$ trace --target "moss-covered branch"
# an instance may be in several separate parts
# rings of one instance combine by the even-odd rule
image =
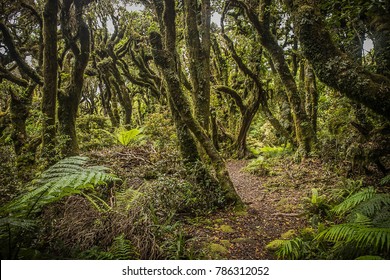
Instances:
[[[349,98],[372,109],[376,113],[390,119],[390,80],[384,76],[368,72],[335,46],[330,34],[326,29],[316,1],[312,0],[296,0],[289,4],[290,10],[294,18],[294,22],[297,29],[297,34],[299,38],[304,56],[308,59],[314,70],[318,78],[327,85],[339,91]]]

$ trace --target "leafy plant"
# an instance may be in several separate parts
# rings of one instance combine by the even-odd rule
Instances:
[[[251,161],[247,166],[243,168],[243,171],[248,172],[255,175],[260,176],[264,176],[269,175],[270,171],[270,169],[269,165],[266,161],[266,159],[262,156],[260,156],[256,159]]]
[[[127,130],[124,128],[119,128],[113,135],[116,141],[122,145],[124,146],[128,146],[133,143],[135,143],[138,141],[142,140],[144,137],[141,133],[142,133],[142,129],[136,129]]]
[[[0,208],[0,239],[1,243],[9,243],[5,248],[10,248],[8,252],[8,257],[13,258],[17,257],[21,235],[28,231],[32,232],[39,221],[38,219],[40,211],[47,205],[56,202],[65,197],[78,194],[83,195],[96,207],[100,210],[108,209],[110,207],[101,199],[92,193],[95,186],[102,185],[120,180],[116,176],[109,173],[107,168],[100,166],[85,166],[89,158],[77,156],[63,159],[49,168],[27,186],[27,191],[4,206]]]
[[[347,222],[330,227],[319,233],[316,239],[333,243],[337,248],[341,254],[345,254],[345,248],[354,248],[352,256],[357,257],[368,252],[371,255],[386,255],[390,250],[390,195],[386,194],[376,193],[375,189],[371,187],[362,190],[357,193],[352,195],[331,210],[337,214],[346,217]]]
[[[311,190],[311,196],[310,198],[306,198],[304,199],[305,205],[306,203],[305,208],[312,219],[312,222],[317,221],[313,224],[318,224],[319,218],[325,217],[330,207],[327,202],[326,198],[327,197],[323,195],[319,195],[318,189],[314,188],[312,189]]]

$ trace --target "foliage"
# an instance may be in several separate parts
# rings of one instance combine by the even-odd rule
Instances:
[[[312,225],[315,226],[319,223],[318,222],[328,215],[328,212],[330,208],[330,206],[327,201],[327,199],[325,195],[319,195],[319,193],[318,189],[314,188],[311,191],[311,197],[309,198],[305,198],[304,201],[305,209],[307,213],[310,218]]]
[[[243,171],[245,171],[255,175],[261,176],[265,176],[269,175],[270,171],[270,167],[266,160],[263,156],[260,156],[256,159],[251,161],[247,166],[243,168]]]
[[[85,166],[89,158],[76,156],[63,159],[46,170],[29,184],[26,192],[0,208],[0,212],[2,217],[0,222],[1,242],[4,244],[8,242],[8,246],[4,246],[4,248],[10,248],[15,247],[13,251],[8,251],[8,257],[16,258],[18,251],[18,243],[23,242],[19,239],[21,233],[25,231],[33,231],[35,226],[39,223],[39,215],[43,208],[66,197],[79,194],[84,196],[89,200],[99,209],[109,208],[107,204],[97,196],[92,193],[95,187],[99,185],[111,183],[120,180],[114,175],[107,173],[108,169],[101,166]]]
[[[325,227],[322,223],[317,224],[317,233],[309,235],[301,233],[298,237],[287,240],[275,240],[268,244],[267,248],[275,250],[278,258],[289,259],[308,259],[312,258],[339,259],[349,259],[353,258],[364,259],[379,259],[388,257],[390,249],[390,195],[386,194],[377,193],[374,188],[370,187],[354,193],[332,208],[330,212],[336,215],[338,219],[345,222]],[[318,201],[318,194],[312,194],[312,200]],[[338,220],[333,220],[333,223]]]
[[[133,144],[143,139],[145,137],[140,133],[142,133],[142,129],[135,129],[127,130],[124,128],[120,128],[115,131],[114,135],[117,142],[124,146],[128,146],[131,144]]]
[[[96,115],[82,115],[77,118],[77,132],[78,138],[80,145],[81,150],[88,150],[100,148],[110,146],[114,144],[115,142],[113,138],[105,132],[107,127],[109,127],[109,122],[107,118],[102,116]]]

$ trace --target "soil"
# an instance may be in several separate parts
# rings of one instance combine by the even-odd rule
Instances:
[[[271,168],[269,174],[258,176],[249,173],[243,169],[249,162],[244,160],[231,160],[227,165],[230,176],[238,193],[247,207],[243,210],[220,212],[213,214],[206,219],[190,223],[186,228],[190,238],[189,245],[198,251],[202,249],[205,259],[275,259],[274,255],[264,247],[273,239],[280,239],[282,234],[291,237],[301,229],[308,226],[304,208],[304,197],[310,197],[312,188],[320,189],[326,186],[337,184],[337,176],[327,172],[318,160],[311,160],[298,164],[291,161],[277,161]]]

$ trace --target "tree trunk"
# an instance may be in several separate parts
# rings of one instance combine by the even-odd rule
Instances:
[[[244,9],[249,19],[257,31],[259,35],[261,45],[266,49],[272,60],[275,68],[286,90],[289,102],[292,110],[292,114],[294,122],[297,141],[299,146],[298,151],[299,155],[304,157],[308,156],[314,146],[314,133],[305,111],[304,105],[301,99],[299,91],[294,78],[289,68],[284,56],[284,51],[270,31],[268,26],[259,20],[259,16],[244,3],[240,1],[232,1]]]
[[[165,40],[164,47],[160,34],[153,32],[150,35],[150,40],[152,47],[152,51],[155,63],[161,69],[168,88],[168,95],[174,106],[179,113],[183,121],[191,131],[205,151],[208,156],[215,171],[219,183],[224,193],[227,204],[234,204],[241,203],[240,197],[237,194],[231,181],[223,159],[215,148],[210,138],[197,120],[195,120],[191,113],[191,107],[182,90],[179,79],[176,67],[176,49],[175,40],[176,42],[175,13],[175,1],[171,0],[165,0],[165,8],[163,17],[164,21]]]
[[[201,14],[199,11],[198,4],[196,0],[184,0],[185,8],[187,39],[187,46],[190,58],[189,65],[193,90],[192,92],[195,108],[195,116],[205,130],[209,131],[210,117],[210,48],[211,44],[210,37],[210,19],[211,15],[210,6],[210,0],[202,0]],[[201,30],[198,29],[198,21],[199,13],[201,16]]]
[[[332,40],[330,33],[326,30],[320,13],[315,0],[296,0],[287,2],[293,2],[289,6],[297,29],[297,33],[302,49],[304,55],[308,60],[312,66],[318,78],[327,85],[339,91],[349,98],[370,108],[378,114],[390,119],[390,79],[382,75],[370,73],[365,70],[345,54],[338,49]]]
[[[44,43],[43,62],[43,78],[44,84],[43,88],[42,105],[43,122],[42,135],[42,156],[48,159],[53,158],[56,138],[56,129],[55,125],[56,113],[58,64],[57,57],[57,24],[58,0],[47,0],[45,6],[43,16],[43,39]]]
[[[63,4],[61,20],[61,25],[64,36],[74,56],[74,63],[71,75],[70,83],[65,92],[60,92],[58,96],[59,105],[58,110],[59,130],[61,134],[65,138],[64,145],[62,149],[63,156],[70,156],[79,154],[79,150],[76,132],[76,121],[78,108],[81,98],[84,81],[84,73],[88,63],[90,51],[90,35],[88,26],[83,19],[83,10],[84,2],[74,1],[75,9],[75,15],[78,28],[78,34],[76,38],[73,37],[70,28],[69,23],[71,15],[70,8],[73,2],[72,0],[66,0]]]

